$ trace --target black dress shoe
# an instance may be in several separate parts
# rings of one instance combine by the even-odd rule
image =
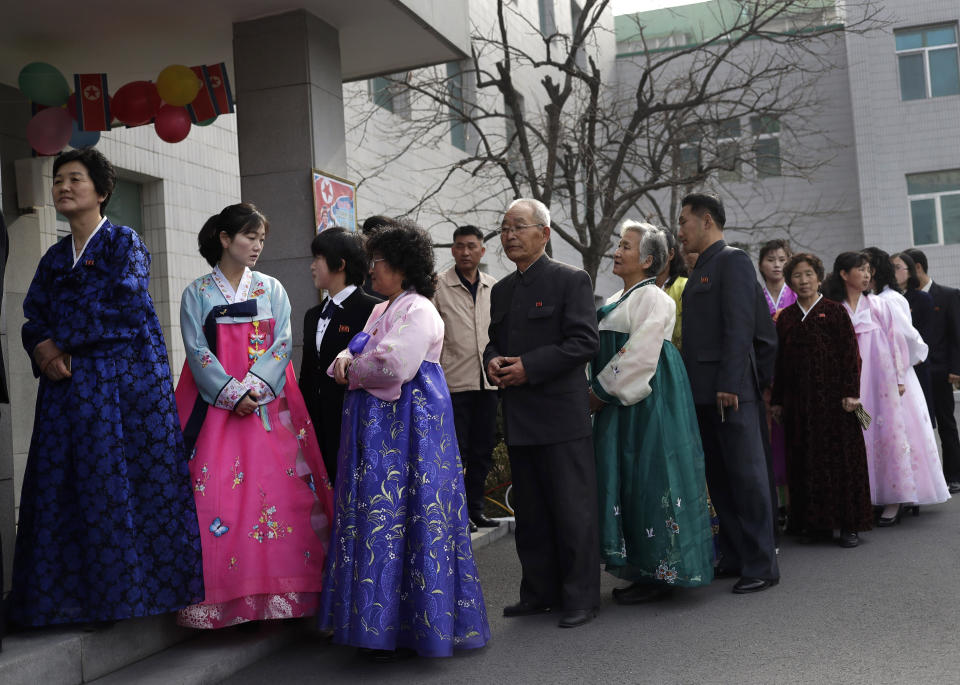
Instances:
[[[594,619],[596,615],[596,609],[579,609],[565,612],[558,623],[558,627],[565,628],[575,628],[586,624]]]
[[[478,532],[478,528],[476,524],[472,521],[469,521],[469,529],[470,533],[474,533]]]
[[[960,482],[956,481],[952,481],[948,483],[948,490],[950,494],[955,494],[960,493]]]
[[[477,515],[471,515],[470,518],[471,522],[476,526],[480,528],[491,528],[500,526],[500,521],[489,518],[481,514]]]
[[[878,519],[877,524],[878,527],[891,527],[900,523],[904,508],[902,504],[899,505],[895,514],[893,517],[882,516]]]
[[[745,594],[763,591],[778,584],[780,579],[766,580],[768,579],[742,577],[733,587],[732,592],[736,594]]]
[[[617,588],[612,591],[613,598],[616,603],[623,605],[630,605],[653,602],[667,597],[672,594],[674,588],[667,586],[655,584],[637,582],[625,588]]]
[[[524,601],[520,601],[515,604],[504,607],[503,612],[503,617],[514,617],[532,615],[544,613],[548,613],[553,609],[550,606],[540,605]]]
[[[857,532],[849,532],[841,530],[838,540],[839,547],[848,548],[853,548],[858,546],[859,542],[859,538]]]

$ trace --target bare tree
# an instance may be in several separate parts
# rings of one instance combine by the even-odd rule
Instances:
[[[639,14],[631,54],[603,62],[603,45],[614,46],[609,0],[586,0],[567,31],[544,32],[516,11],[514,2],[498,0],[494,24],[473,27],[471,60],[455,69],[431,68],[389,79],[391,92],[404,96],[403,124],[393,129],[394,151],[366,170],[369,177],[380,174],[413,149],[447,144],[452,127],[464,127],[464,155],[454,163],[433,167],[425,176],[433,179],[412,201],[407,213],[429,210],[450,218],[485,207],[502,209],[505,200],[520,196],[538,198],[554,210],[553,232],[581,254],[583,266],[594,279],[603,258],[609,253],[615,229],[624,218],[637,215],[671,226],[682,194],[708,183],[715,189],[736,188],[735,199],[748,203],[750,193],[763,194],[764,186],[756,181],[767,175],[809,178],[831,160],[829,149],[812,150],[791,144],[818,130],[817,118],[827,104],[818,100],[816,82],[838,66],[832,58],[844,32],[862,32],[880,25],[879,10],[866,0],[844,6],[845,16],[827,0],[721,0],[714,4],[712,32],[649,42]],[[748,232],[761,228],[788,232],[797,216],[836,211],[836,206],[816,206],[767,213],[735,228]],[[452,208],[436,202],[444,191],[470,183],[471,205]],[[371,119],[362,115],[354,126],[366,129]]]

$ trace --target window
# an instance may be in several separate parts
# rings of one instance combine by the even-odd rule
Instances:
[[[376,105],[385,109],[390,112],[394,112],[394,99],[390,80],[385,77],[376,77],[369,80],[369,90],[371,99]]]
[[[940,25],[894,32],[899,71],[901,96],[903,101],[960,94],[960,67],[958,67],[958,45],[956,25]]]
[[[539,8],[539,19],[540,31],[543,36],[548,37],[555,34],[557,31],[555,15],[554,0],[538,0]]]
[[[406,119],[410,119],[410,111],[409,94],[405,87],[405,83],[408,77],[408,73],[397,73],[382,77],[376,77],[368,80],[368,88],[371,100],[378,106],[388,111],[399,115]]]
[[[906,175],[910,205],[913,239],[914,245],[945,244],[960,244],[960,169],[945,171]]]
[[[465,111],[466,104],[463,95],[463,73],[459,62],[450,62],[446,64],[447,76],[447,86],[451,102],[457,109],[451,106],[450,111],[451,122],[450,127],[450,140],[453,145],[461,150],[466,150],[466,125],[463,115],[459,112]]]
[[[780,122],[776,117],[764,116],[755,116],[750,118],[751,130],[754,137],[753,149],[755,160],[756,175],[758,179],[782,176],[779,135],[780,137]]]
[[[570,0],[571,30],[571,40],[576,34],[577,27],[582,17],[582,6],[575,0]],[[577,51],[575,58],[576,65],[581,69],[586,70],[588,65],[587,60],[585,46],[581,46]]]
[[[716,163],[719,168],[718,177],[721,182],[738,182],[742,180],[740,145],[741,127],[739,119],[733,118],[718,123],[716,132],[717,142],[717,158]]]

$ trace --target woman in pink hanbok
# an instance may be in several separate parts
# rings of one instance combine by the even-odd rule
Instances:
[[[200,523],[206,600],[179,612],[180,624],[198,628],[217,628],[254,620],[290,618],[316,614],[332,516],[332,492],[310,420],[290,362],[292,347],[289,300],[278,280],[252,270],[261,252],[269,225],[265,217],[250,203],[231,205],[205,223],[198,237],[200,251],[214,271],[194,281],[182,294],[181,327],[186,359],[176,392]]]
[[[867,256],[861,252],[844,252],[835,259],[833,272],[824,284],[824,296],[843,303],[853,323],[861,355],[860,402],[872,420],[864,432],[872,503],[876,506],[884,506],[879,525],[892,525],[897,519],[902,504],[918,502],[918,491],[911,462],[912,458],[900,397],[905,390],[907,361],[903,356],[904,342],[895,325],[889,306],[882,299],[867,294],[871,288],[872,273]]]
[[[907,360],[905,379],[905,391],[901,399],[908,440],[911,446],[911,463],[917,488],[916,505],[941,503],[950,499],[949,489],[944,478],[932,422],[923,389],[914,367],[927,359],[929,348],[918,331],[913,325],[909,301],[896,289],[896,274],[888,253],[873,246],[864,251],[870,261],[872,272],[871,288],[873,293],[888,304],[899,335],[898,340],[902,345],[900,352],[903,359]],[[915,506],[914,513],[919,511]]]
[[[771,318],[775,318],[777,312],[795,303],[797,299],[796,293],[787,285],[783,271],[785,265],[792,255],[788,242],[782,238],[769,241],[762,246],[759,253],[758,268],[763,281],[762,288]],[[765,393],[765,401],[767,405],[767,420],[770,433],[774,483],[779,491],[781,516],[785,513],[787,476],[785,435],[783,425],[771,419],[769,393]]]

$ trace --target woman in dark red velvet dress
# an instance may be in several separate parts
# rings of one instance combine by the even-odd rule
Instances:
[[[812,254],[798,254],[790,260],[784,270],[787,282],[799,296],[797,302],[782,310],[777,319],[779,344],[770,410],[786,429],[787,473],[790,496],[790,527],[813,536],[820,534],[831,536],[833,529],[840,529],[839,545],[854,548],[859,542],[857,532],[871,529],[873,518],[866,453],[862,429],[853,412],[859,404],[860,362],[857,338],[849,316],[841,304],[823,298],[818,291],[824,276],[823,263]]]

